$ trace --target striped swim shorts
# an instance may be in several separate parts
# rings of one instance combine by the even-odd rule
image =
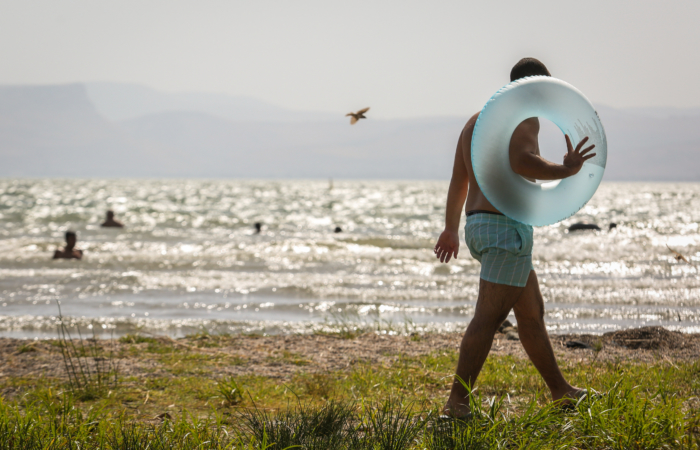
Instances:
[[[481,262],[481,269],[480,278],[493,283],[522,287],[526,285],[529,273],[533,268],[532,262],[533,228],[500,214],[480,212],[474,212],[468,214],[465,228],[466,243],[472,256]]]

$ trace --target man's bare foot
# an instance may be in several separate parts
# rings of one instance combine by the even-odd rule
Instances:
[[[469,406],[465,404],[460,404],[454,403],[449,400],[443,408],[442,413],[446,418],[459,419],[469,419],[472,415]]]
[[[588,394],[588,390],[572,386],[568,389],[558,394],[552,393],[553,401],[558,403],[561,407],[571,407],[575,405],[580,399]]]

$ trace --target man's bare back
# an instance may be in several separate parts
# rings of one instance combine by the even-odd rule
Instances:
[[[465,206],[466,211],[480,210],[485,211],[499,212],[486,198],[480,189],[476,181],[472,167],[471,158],[471,146],[474,128],[477,120],[480,113],[476,113],[467,122],[458,140],[458,148],[463,156],[468,179],[469,188]]]

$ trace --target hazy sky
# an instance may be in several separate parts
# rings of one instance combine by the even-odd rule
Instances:
[[[287,108],[344,112],[370,105],[372,116],[385,118],[436,115],[466,115],[481,108],[490,95],[507,82],[510,68],[521,56],[533,56],[545,61],[553,75],[568,81],[584,92],[592,101],[616,107],[641,106],[700,107],[700,48],[700,1],[569,1],[555,0],[487,1],[446,1],[316,0],[180,1],[122,0],[116,1],[2,0],[0,4],[0,84],[35,84],[98,81],[136,82],[167,91],[201,91],[252,96]]]

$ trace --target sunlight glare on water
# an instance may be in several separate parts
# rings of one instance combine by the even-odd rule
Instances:
[[[332,191],[326,181],[118,180],[19,180],[0,180],[0,331],[7,336],[54,336],[57,311],[56,301],[60,301],[64,315],[75,323],[118,334],[137,331],[178,335],[202,329],[223,332],[300,332],[357,322],[374,323],[396,330],[462,331],[472,316],[478,290],[479,266],[463,244],[459,258],[446,265],[435,260],[432,249],[443,225],[447,182],[335,181]],[[700,263],[700,184],[604,183],[588,205],[572,218],[555,225],[536,229],[533,259],[546,302],[547,323],[551,332],[602,332],[623,327],[657,324],[685,331],[700,331],[700,279],[696,266],[676,261],[666,245],[684,254],[694,264]],[[68,228],[76,231],[85,256],[82,261],[51,261],[51,256]],[[105,212],[110,207],[127,226],[124,230],[99,228]],[[567,232],[568,225],[581,221],[598,223],[603,231]],[[263,233],[254,235],[254,222],[263,223]],[[610,221],[619,225],[608,232]]]

